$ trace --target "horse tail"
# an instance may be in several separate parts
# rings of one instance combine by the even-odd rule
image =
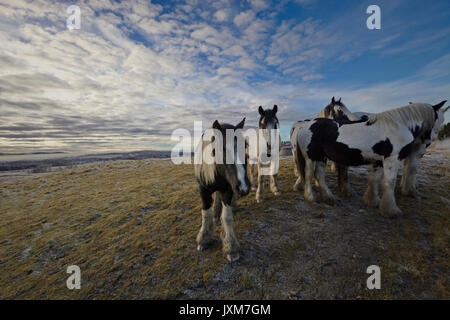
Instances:
[[[296,148],[296,162],[297,170],[302,179],[302,181],[305,181],[305,159],[302,152],[300,147],[299,147],[297,143]]]
[[[305,175],[305,160],[302,153],[301,149],[298,143],[298,138],[299,130],[295,131],[295,136],[293,136],[295,127],[294,126],[292,127],[290,136],[291,138],[291,144],[293,149],[292,151],[294,163],[295,167],[294,168],[297,175],[301,176],[302,180],[303,181],[304,181]]]

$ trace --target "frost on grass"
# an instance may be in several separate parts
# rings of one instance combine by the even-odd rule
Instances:
[[[292,191],[294,178],[291,158],[282,159],[279,180],[283,195],[278,198],[268,194],[265,204],[256,204],[253,193],[239,201],[234,220],[235,230],[241,245],[241,260],[230,266],[221,252],[220,225],[215,230],[216,243],[207,251],[197,253],[195,238],[201,223],[201,205],[191,165],[175,166],[168,160],[114,161],[86,164],[56,172],[0,180],[0,298],[104,298],[108,299],[129,298],[243,298],[263,299],[348,298],[450,298],[448,276],[449,211],[450,171],[449,148],[440,143],[430,147],[419,168],[418,187],[423,196],[420,200],[398,197],[398,204],[405,214],[402,219],[392,220],[381,217],[376,210],[365,207],[362,198],[367,182],[367,168],[352,169],[349,176],[354,195],[350,198],[339,198],[335,207],[320,203],[306,204],[301,193]],[[370,291],[366,287],[366,268],[374,263],[382,269],[382,289]],[[79,265],[82,275],[82,290],[66,289],[66,267],[73,264]],[[327,171],[327,179],[334,194],[338,195],[335,175]]]

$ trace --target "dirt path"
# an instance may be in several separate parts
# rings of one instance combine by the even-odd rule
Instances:
[[[121,161],[83,165],[77,168],[41,176],[0,182],[0,298],[207,298],[279,299],[342,298],[449,298],[449,226],[450,156],[447,146],[433,146],[421,162],[418,183],[424,199],[399,198],[398,203],[405,216],[394,220],[381,217],[377,211],[363,206],[362,197],[367,181],[367,169],[361,168],[351,169],[350,179],[354,194],[351,198],[340,198],[335,206],[304,203],[302,194],[292,191],[294,180],[291,159],[282,160],[279,178],[283,193],[279,198],[268,194],[264,204],[255,204],[254,193],[238,201],[239,207],[235,213],[235,229],[241,245],[241,259],[232,265],[227,263],[222,254],[219,240],[211,249],[200,253],[196,251],[195,237],[200,225],[200,206],[191,166],[174,166],[168,161],[155,160]],[[82,289],[71,291],[65,287],[67,265],[79,265],[82,272]],[[367,290],[366,285],[366,267],[374,264],[381,267],[381,290]],[[337,196],[335,175],[327,172],[327,180],[332,190]],[[218,226],[215,237],[219,239]]]

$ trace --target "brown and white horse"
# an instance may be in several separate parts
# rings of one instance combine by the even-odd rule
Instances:
[[[277,152],[279,152],[281,144],[281,139],[278,133],[278,141],[272,141],[272,137],[271,134],[272,130],[279,130],[279,121],[276,115],[278,110],[277,105],[274,105],[272,109],[268,109],[264,110],[260,105],[258,111],[260,116],[257,139],[258,146],[257,151],[258,158],[256,159],[251,158],[252,162],[249,166],[249,174],[250,182],[252,186],[252,190],[256,190],[256,199],[257,203],[261,203],[263,199],[264,176],[263,171],[270,165],[262,163],[260,154],[261,152],[260,148],[261,139],[265,139],[267,143],[267,154],[270,158],[273,154],[274,148],[278,148]],[[270,189],[276,197],[282,194],[278,185],[276,172],[271,172],[269,176],[270,178]],[[257,179],[256,183],[253,175],[254,167],[257,166]]]
[[[233,229],[233,222],[232,203],[233,197],[247,195],[250,190],[250,184],[247,177],[247,170],[245,156],[245,145],[242,154],[238,153],[237,143],[228,144],[226,137],[227,131],[233,131],[237,141],[240,139],[245,142],[242,132],[245,120],[245,117],[238,125],[234,126],[230,124],[220,123],[216,120],[213,124],[212,128],[218,131],[221,135],[222,143],[216,143],[218,138],[215,134],[209,141],[204,141],[203,136],[196,150],[196,156],[202,154],[201,160],[196,160],[194,166],[195,174],[199,187],[202,200],[202,225],[197,237],[198,250],[201,251],[207,248],[212,241],[212,237],[214,222],[217,222],[218,217],[214,216],[212,207],[213,199],[213,194],[216,193],[215,201],[216,201],[215,207],[222,207],[221,214],[221,221],[223,229],[222,238],[222,246],[227,259],[231,262],[239,259],[239,244]],[[206,161],[205,152],[211,151],[211,155],[214,161]],[[222,146],[221,161],[217,161],[217,149]],[[233,161],[227,161],[229,155],[233,155]],[[215,148],[211,147],[214,141]],[[216,202],[220,201],[220,205]]]

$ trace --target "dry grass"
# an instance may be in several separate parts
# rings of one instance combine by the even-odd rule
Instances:
[[[350,176],[355,197],[340,200],[334,207],[323,204],[306,205],[302,195],[291,190],[294,180],[291,159],[282,160],[279,178],[283,193],[279,198],[268,194],[265,204],[255,204],[254,194],[238,201],[239,207],[235,212],[235,229],[241,244],[241,260],[230,266],[222,255],[220,241],[211,249],[201,253],[196,251],[195,237],[200,226],[200,201],[191,165],[174,166],[166,160],[119,161],[89,164],[60,172],[0,182],[0,299],[40,299],[193,298],[293,299],[306,298],[449,298],[449,212],[450,168],[448,152],[440,149],[435,156],[425,156],[420,172],[419,187],[426,198],[421,200],[401,198],[398,203],[406,215],[400,219],[390,221],[362,204],[362,194],[367,181],[365,169],[353,170]],[[366,290],[366,267],[373,263],[382,268],[382,290]],[[80,266],[82,273],[82,290],[68,290],[65,283],[68,276],[65,270],[71,263]],[[329,172],[328,177],[332,191],[336,193],[336,178]],[[219,240],[219,225],[216,234]]]

